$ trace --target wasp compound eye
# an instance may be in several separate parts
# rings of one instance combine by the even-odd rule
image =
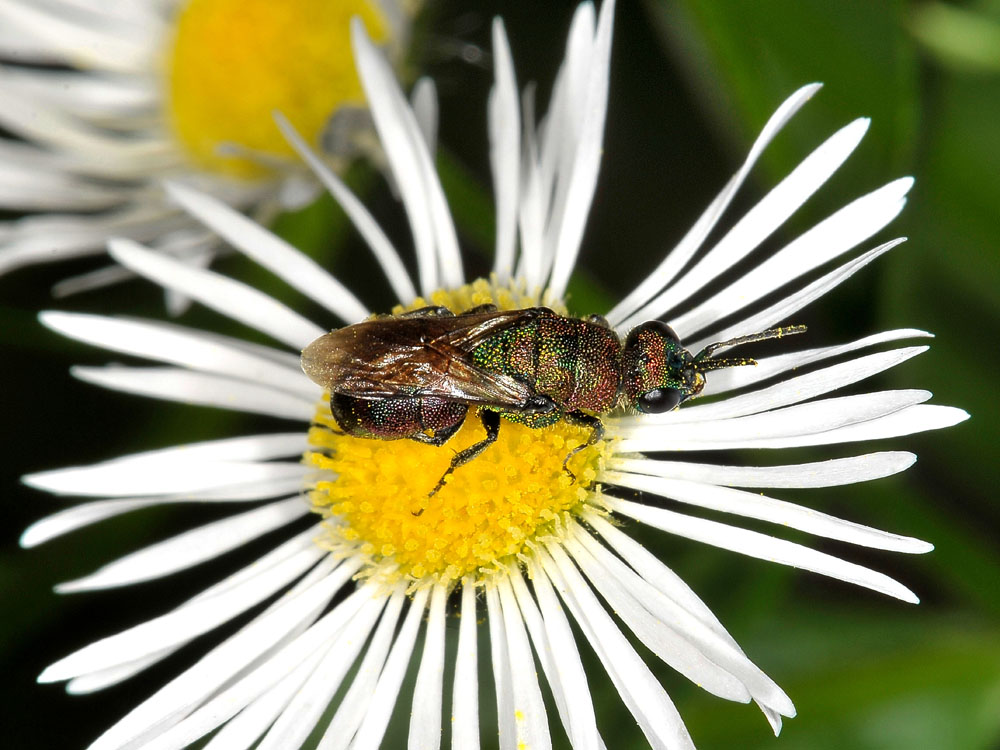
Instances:
[[[675,408],[681,403],[683,395],[680,390],[672,388],[657,388],[642,394],[637,401],[636,406],[641,412],[649,414],[655,414],[664,413]]]

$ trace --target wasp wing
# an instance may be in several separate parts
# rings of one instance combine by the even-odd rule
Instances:
[[[314,341],[302,353],[302,369],[315,382],[331,391],[368,399],[422,396],[434,396],[474,404],[507,407],[520,407],[534,393],[528,386],[510,376],[485,370],[472,363],[467,355],[484,339],[512,325],[532,320],[540,315],[553,313],[543,308],[531,308],[525,310],[499,311],[443,317],[391,318],[374,319],[331,332]]]

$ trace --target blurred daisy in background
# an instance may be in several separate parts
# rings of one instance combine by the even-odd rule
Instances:
[[[2,0],[0,10],[0,129],[8,132],[0,140],[0,210],[28,214],[22,219],[0,222],[0,274],[27,265],[103,253],[109,236],[130,237],[192,265],[207,266],[221,246],[216,236],[166,200],[160,181],[167,177],[195,187],[264,222],[283,208],[299,207],[315,197],[318,187],[312,175],[302,167],[273,123],[271,111],[281,110],[334,169],[373,142],[363,96],[350,53],[348,21],[360,16],[392,60],[399,61],[409,37],[412,10],[398,0],[299,0],[277,3],[266,0],[145,0],[127,3],[71,0]],[[119,268],[107,268],[65,281],[54,289],[59,295],[96,287],[128,276]],[[433,91],[420,86],[422,113],[433,103]],[[180,311],[180,298],[173,295],[175,313]]]
[[[289,748],[319,737],[319,748],[377,748],[394,711],[408,715],[408,748],[439,748],[446,723],[453,748],[477,748],[498,730],[479,723],[481,682],[495,687],[500,748],[548,748],[559,723],[574,748],[603,748],[588,680],[610,679],[653,748],[692,748],[692,740],[666,692],[629,639],[632,635],[657,657],[715,696],[757,704],[776,734],[795,708],[783,690],[751,661],[695,592],[628,533],[635,524],[863,586],[912,603],[917,596],[884,574],[782,538],[685,512],[694,508],[768,523],[865,547],[911,553],[931,550],[926,542],[845,521],[765,493],[870,481],[907,469],[915,456],[891,450],[799,463],[732,465],[701,458],[718,450],[844,445],[946,427],[968,417],[962,410],[929,404],[926,390],[834,394],[923,352],[926,346],[884,346],[928,334],[906,328],[824,347],[786,340],[757,365],[710,372],[704,398],[662,415],[606,414],[607,439],[574,455],[571,480],[561,466],[567,451],[587,440],[588,430],[564,422],[541,430],[504,422],[497,443],[454,473],[436,496],[426,496],[457,451],[483,438],[477,419],[468,420],[447,446],[351,438],[335,431],[325,395],[300,372],[299,351],[327,330],[366,318],[370,310],[323,269],[216,197],[173,181],[166,190],[190,215],[331,314],[318,324],[249,286],[122,238],[111,243],[111,253],[125,268],[264,334],[277,345],[263,345],[161,322],[56,312],[42,313],[45,325],[72,338],[160,364],[75,368],[77,378],[128,393],[262,415],[287,422],[286,430],[176,446],[24,477],[28,485],[57,494],[96,498],[34,523],[21,540],[28,547],[127,511],[174,503],[232,504],[245,509],[108,563],[89,576],[60,585],[63,592],[111,588],[155,579],[223,555],[266,533],[288,528],[288,539],[263,557],[165,614],[68,654],[43,672],[41,682],[68,681],[69,692],[86,693],[117,684],[265,601],[266,608],[109,729],[92,748],[181,748],[215,732],[206,748]],[[419,277],[411,281],[395,248],[364,208],[283,117],[278,124],[363,235],[400,302],[397,312],[437,303],[458,312],[487,302],[513,309],[543,303],[562,312],[596,184],[607,103],[614,2],[605,2],[598,16],[590,3],[578,7],[545,117],[535,123],[530,93],[520,98],[503,23],[493,24],[494,85],[487,107],[498,227],[492,277],[467,283],[453,221],[434,167],[433,151],[387,62],[357,20],[351,38],[362,85],[412,232]],[[668,319],[689,349],[781,323],[897,245],[898,239],[848,256],[900,213],[912,180],[899,179],[853,201],[734,279],[719,277],[745,259],[841,166],[869,128],[862,118],[837,131],[714,242],[706,242],[763,150],[819,87],[796,91],[769,119],[743,166],[659,266],[607,316],[622,336],[640,320]],[[483,614],[489,635],[489,673],[478,670],[477,631]],[[595,652],[607,675],[586,674],[581,648]],[[418,666],[411,699],[401,688],[411,662]],[[548,686],[559,722],[548,718],[541,677]],[[455,638],[445,625],[452,607],[461,614]]]

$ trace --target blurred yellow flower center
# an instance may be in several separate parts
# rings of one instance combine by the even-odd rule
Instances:
[[[282,111],[310,143],[314,143],[333,112],[342,105],[363,105],[364,97],[354,66],[350,42],[350,18],[360,16],[374,40],[383,41],[387,34],[386,23],[374,0],[189,0],[179,12],[167,63],[169,120],[176,136],[193,159],[204,167],[240,177],[253,177],[265,173],[259,164],[250,159],[218,154],[219,147],[225,143],[276,157],[293,155],[273,121],[272,111]]]
[[[577,513],[588,500],[606,450],[604,443],[582,449],[568,461],[575,480],[562,469],[566,455],[589,438],[590,430],[563,422],[539,430],[501,420],[498,440],[472,461],[456,469],[440,492],[428,497],[456,453],[486,437],[475,409],[470,409],[462,428],[443,446],[436,447],[405,439],[392,441],[357,438],[313,426],[308,439],[315,450],[307,454],[307,462],[322,471],[310,492],[315,509],[329,518],[329,543],[335,548],[346,541],[371,560],[370,571],[397,580],[456,582],[467,575],[479,580],[528,551],[533,541],[557,533],[567,515]],[[457,311],[492,301],[507,310],[536,304],[509,290],[495,290],[482,280],[455,292],[434,294],[430,302]],[[316,422],[336,429],[326,402],[318,405]],[[410,309],[429,304],[419,299]]]

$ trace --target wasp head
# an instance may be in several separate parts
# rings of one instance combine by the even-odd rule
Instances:
[[[675,332],[662,321],[649,321],[638,326],[629,333],[625,343],[623,355],[623,389],[627,405],[633,406],[643,413],[662,413],[677,407],[682,401],[700,392],[704,386],[704,377],[695,366],[695,358],[684,348]]]
[[[663,413],[671,410],[687,399],[698,395],[705,386],[705,372],[725,368],[757,364],[755,360],[748,358],[711,358],[717,349],[805,332],[805,326],[791,326],[774,329],[711,344],[694,356],[684,348],[675,332],[662,321],[649,321],[634,328],[627,337],[623,353],[623,390],[626,403],[644,413]]]

